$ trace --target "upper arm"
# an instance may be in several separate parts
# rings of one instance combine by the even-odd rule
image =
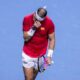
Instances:
[[[51,34],[55,32],[55,25],[54,24],[50,19],[49,23],[48,27],[49,25],[48,30],[48,34]]]
[[[29,22],[28,18],[24,17],[23,22],[23,37],[26,38],[28,36],[27,31],[30,29]]]
[[[48,35],[49,39],[55,39],[55,26],[53,22],[51,20],[50,22],[48,31]]]
[[[24,17],[23,22],[23,32],[26,31],[28,31],[30,27],[29,23],[29,19],[26,17]]]

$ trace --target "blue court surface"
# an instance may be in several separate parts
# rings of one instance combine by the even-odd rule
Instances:
[[[50,18],[54,21],[56,28],[56,43],[55,50],[53,58],[55,63],[51,66],[43,73],[38,75],[36,79],[37,80],[80,80],[80,0],[0,0],[0,80],[24,80],[24,75],[23,75],[21,57],[23,43],[22,22],[24,16],[28,14],[32,13],[38,9],[38,8],[43,6],[47,6],[48,14]]]

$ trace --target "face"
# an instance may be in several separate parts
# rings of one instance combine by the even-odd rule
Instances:
[[[38,14],[41,18],[44,18],[45,10],[43,9],[41,9]]]
[[[45,10],[43,9],[42,9],[37,13],[36,11],[35,15],[35,19],[39,21],[43,21],[45,19],[44,14],[45,14]]]

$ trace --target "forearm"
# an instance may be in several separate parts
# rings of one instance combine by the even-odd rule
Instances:
[[[30,31],[24,32],[24,41],[27,41],[25,42],[29,41],[34,34],[36,30],[36,29],[33,25],[31,29],[28,30]]]
[[[55,40],[54,39],[50,39],[49,42],[48,50],[49,49],[50,49],[54,50],[55,46]]]
[[[52,57],[54,52],[55,42],[55,40],[54,39],[50,39],[49,42],[48,48],[48,52],[47,56],[50,57]]]
[[[24,39],[25,41],[29,41],[34,34],[37,29],[41,26],[41,23],[39,21],[35,21],[32,27],[33,28],[28,29],[30,30],[24,33]]]
[[[52,57],[54,52],[55,44],[55,33],[51,33],[53,34],[49,34],[49,39],[48,48],[48,52],[47,56],[50,57]]]

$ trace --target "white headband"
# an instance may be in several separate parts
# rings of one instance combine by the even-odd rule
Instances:
[[[36,16],[37,20],[42,21],[45,19],[43,18],[41,18],[38,14],[36,10]]]

